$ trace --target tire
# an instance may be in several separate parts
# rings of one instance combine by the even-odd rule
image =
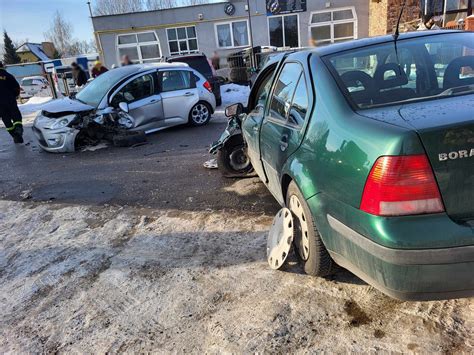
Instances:
[[[310,275],[323,277],[331,275],[336,270],[336,265],[329,254],[321,238],[308,205],[302,194],[294,181],[292,181],[289,186],[287,191],[286,202],[287,207],[292,211],[294,219],[295,229],[294,241],[296,253],[303,264],[305,272]],[[303,242],[302,238],[304,238],[302,231],[307,230],[307,239]],[[305,252],[301,249],[303,244]],[[297,205],[299,201],[299,207]]]
[[[217,153],[217,160],[218,168],[221,172],[224,177],[233,178],[241,178],[246,177],[253,172],[253,168],[248,157],[245,158],[248,159],[244,162],[241,154],[245,154],[245,146],[241,136],[234,136],[229,139],[225,144]]]
[[[212,112],[211,108],[209,104],[203,101],[200,101],[194,105],[191,109],[189,115],[189,123],[193,126],[201,126],[206,125],[209,121],[211,117],[211,112]]]

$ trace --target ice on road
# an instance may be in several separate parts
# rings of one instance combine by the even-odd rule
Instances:
[[[402,302],[390,299],[346,271],[341,271],[330,279],[308,277],[293,262],[282,271],[271,271],[265,260],[266,233],[271,223],[271,216],[208,211],[147,210],[127,207],[70,206],[57,204],[0,201],[0,353],[59,352],[67,353],[144,352],[180,353],[185,352],[295,352],[314,351],[343,352],[375,351],[412,352],[473,352],[474,299],[433,302]]]

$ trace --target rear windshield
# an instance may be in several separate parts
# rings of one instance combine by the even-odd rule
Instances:
[[[203,75],[207,78],[212,77],[212,71],[206,57],[202,56],[197,56],[195,57],[187,57],[172,59],[168,61],[173,62],[180,62],[188,64],[189,66],[197,71]]]
[[[325,62],[336,77],[339,86],[343,92],[357,108],[367,108],[386,105],[473,93],[474,89],[474,33],[452,33],[401,40],[384,44],[371,46],[330,55],[324,58]]]

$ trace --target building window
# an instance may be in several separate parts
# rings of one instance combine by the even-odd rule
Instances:
[[[144,33],[126,34],[117,36],[117,53],[119,58],[126,54],[132,61],[141,63],[148,62],[153,62],[159,60],[161,56],[160,44],[158,40],[155,32],[142,32]]]
[[[245,21],[239,21],[215,24],[216,35],[217,45],[220,48],[229,48],[247,46],[249,45],[249,40],[248,23],[245,19]]]
[[[292,15],[276,16],[268,17],[269,33],[270,45],[277,47],[299,47],[299,37],[298,14],[290,14]]]
[[[189,27],[167,28],[167,35],[170,55],[177,55],[193,53],[198,52],[198,46],[197,39],[196,30],[195,26],[187,26]]]
[[[314,12],[311,15],[309,28],[310,32],[310,37],[312,40],[314,45],[318,46],[331,43],[345,41],[357,38],[357,18],[355,8],[351,7],[352,8],[339,8],[328,11]]]

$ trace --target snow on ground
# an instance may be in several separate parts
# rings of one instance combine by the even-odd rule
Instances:
[[[28,101],[23,104],[18,105],[19,108],[22,114],[30,114],[40,110],[44,104],[52,100],[52,97],[38,97],[34,96],[36,97],[31,97]]]
[[[246,106],[250,92],[250,87],[248,86],[239,85],[233,83],[229,84],[221,85],[222,107],[225,107],[232,104],[240,102]]]
[[[281,271],[270,270],[265,259],[266,234],[271,222],[270,216],[209,211],[193,212],[170,210],[154,211],[111,206],[101,207],[76,206],[0,201],[0,353],[59,352],[65,353],[146,352],[177,353],[191,352],[232,353],[276,352],[280,353],[327,352],[423,352],[473,353],[474,299],[428,302],[401,302],[389,298],[343,270],[330,279],[308,277],[294,263]]]

